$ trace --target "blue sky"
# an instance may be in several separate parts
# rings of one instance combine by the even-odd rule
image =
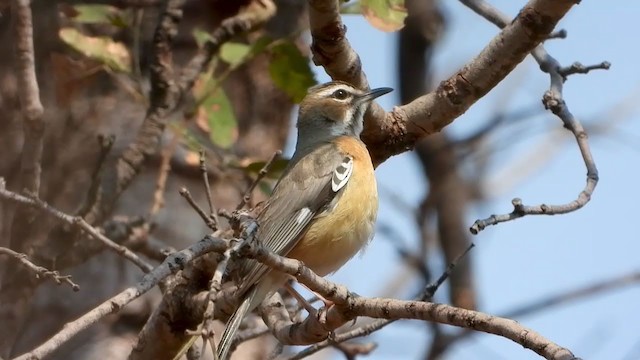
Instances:
[[[605,125],[610,131],[590,138],[601,180],[591,202],[584,208],[572,214],[550,217],[528,217],[489,228],[472,238],[476,246],[472,253],[480,310],[499,314],[536,300],[640,269],[640,242],[637,233],[637,179],[640,174],[640,126],[634,100],[627,101],[624,111],[619,104],[640,93],[640,70],[637,63],[640,53],[637,42],[640,26],[637,18],[640,2],[581,1],[559,25],[568,31],[568,39],[548,41],[547,50],[565,66],[577,61],[587,64],[611,61],[611,70],[572,76],[565,86],[564,96],[571,110],[584,124]],[[561,203],[573,200],[584,186],[586,171],[570,132],[558,132],[561,122],[550,114],[542,113],[521,126],[525,136],[513,141],[518,143],[496,153],[491,166],[491,182],[486,185],[494,197],[470,210],[467,217],[470,226],[476,218],[511,211],[511,198],[520,197],[526,204]],[[602,295],[549,309],[517,320],[586,359],[640,359],[640,286],[631,286]],[[550,80],[529,57],[500,85],[446,129],[454,137],[473,132],[496,108],[519,109],[538,104]],[[446,35],[438,46],[435,62],[436,81],[444,79],[475,56],[499,30],[455,1],[443,1],[448,19]],[[360,16],[345,17],[350,42],[360,55],[371,86],[397,86],[395,67],[396,36],[373,29]],[[399,276],[398,259],[389,243],[378,236],[363,256],[353,260],[331,278],[363,295],[380,296],[381,286],[394,282]],[[431,340],[425,323],[404,320],[371,336],[380,346],[368,359],[420,359]],[[376,172],[382,188],[391,189],[409,204],[418,205],[425,192],[424,181],[416,160],[410,152],[388,160]],[[536,354],[497,336],[481,334],[463,341],[447,354],[446,359],[539,359]],[[411,215],[401,213],[382,195],[379,218],[393,224],[408,241],[415,243],[418,235]],[[513,17],[524,4],[524,0],[493,0],[492,4]],[[551,155],[522,179],[522,170],[505,170],[534,163],[529,160],[545,150]],[[388,110],[398,103],[397,92],[380,99],[380,104]],[[417,283],[407,283],[396,296],[407,298],[416,290]],[[316,68],[320,82],[329,80],[321,68]],[[439,272],[441,264],[431,262],[432,269]],[[335,359],[343,356],[334,351]]]

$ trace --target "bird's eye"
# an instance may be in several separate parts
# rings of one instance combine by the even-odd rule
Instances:
[[[342,89],[338,89],[331,95],[335,98],[339,100],[343,100],[347,98],[349,94],[348,93],[348,92]]]

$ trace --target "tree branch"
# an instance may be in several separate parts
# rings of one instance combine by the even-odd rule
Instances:
[[[31,198],[9,191],[5,187],[5,182],[3,178],[0,178],[0,198],[41,210],[69,225],[75,226],[80,229],[86,232],[93,238],[99,241],[108,248],[114,251],[133,263],[146,273],[152,270],[154,267],[147,263],[126,247],[118,244],[108,238],[82,218],[69,215],[51,206],[45,202],[37,198]]]
[[[10,256],[17,260],[31,271],[35,273],[37,278],[49,278],[58,284],[62,284],[62,282],[69,284],[72,287],[73,291],[79,291],[80,288],[79,285],[73,282],[70,275],[63,276],[58,273],[60,272],[49,270],[41,266],[39,266],[33,263],[28,259],[26,254],[19,253],[7,248],[0,247],[0,255],[3,254]]]
[[[285,344],[295,345],[312,344],[327,338],[332,331],[358,316],[389,319],[413,319],[429,321],[485,332],[505,337],[549,359],[558,359],[567,360],[576,358],[569,350],[559,346],[532,330],[526,328],[512,320],[446,305],[420,301],[407,301],[392,299],[361,297],[351,292],[345,287],[331,282],[315,274],[299,261],[278,256],[251,242],[245,242],[240,249],[240,254],[257,260],[274,269],[292,276],[311,290],[332,301],[335,305],[315,316],[309,316],[301,323],[292,324],[289,318],[280,310],[279,315],[268,312],[263,318],[278,340]],[[272,304],[271,309],[284,309],[283,305]]]
[[[532,55],[542,70],[550,75],[550,88],[544,95],[542,100],[545,107],[561,119],[565,127],[573,133],[583,158],[587,172],[587,179],[585,187],[580,193],[577,198],[569,203],[560,205],[550,205],[544,204],[533,206],[524,205],[521,199],[516,198],[511,201],[514,209],[510,214],[493,215],[485,219],[477,220],[470,228],[471,233],[476,234],[488,226],[516,219],[528,215],[554,215],[567,213],[580,209],[589,202],[598,182],[598,172],[590,148],[587,135],[581,123],[569,110],[562,96],[563,84],[569,74],[581,72],[585,73],[594,69],[608,69],[610,65],[606,62],[590,67],[577,66],[562,68],[557,60],[547,53],[543,45],[538,45],[533,50]],[[482,0],[459,0],[464,4],[499,27],[504,28],[508,27],[509,18]]]
[[[495,37],[476,57],[450,78],[440,83],[437,89],[385,114],[378,105],[371,105],[365,117],[365,129],[361,137],[368,147],[375,165],[379,165],[391,156],[410,150],[418,139],[441,130],[487,93],[501,81],[540,43],[545,40],[559,21],[571,8],[577,2],[574,0],[531,0],[520,12],[518,16]],[[322,65],[332,78],[344,80],[362,88],[367,87],[366,78],[362,72],[360,60],[344,37],[345,31],[338,12],[338,1],[325,2],[318,0],[310,0],[310,16],[311,30],[314,41],[312,48],[316,64]],[[327,57],[324,53],[341,56],[330,62],[321,60]],[[318,37],[320,32],[332,35],[325,37]]]
[[[126,289],[88,312],[79,318],[63,326],[62,330],[35,349],[14,359],[17,360],[41,360],[76,335],[109,314],[115,313],[128,304],[153,288],[161,281],[169,276],[178,272],[194,259],[210,252],[223,252],[227,247],[227,242],[221,239],[207,236],[197,243],[182,251],[169,255],[163,263],[145,275],[139,283]]]
[[[115,170],[115,176],[103,176],[100,190],[106,193],[101,197],[102,201],[96,203],[85,217],[89,224],[95,224],[101,222],[111,211],[117,200],[122,193],[131,183],[141,168],[146,158],[151,155],[156,153],[160,139],[166,125],[166,116],[175,105],[177,98],[177,88],[173,78],[172,51],[172,42],[178,30],[178,24],[182,17],[182,8],[186,0],[166,0],[164,8],[154,34],[150,72],[151,89],[150,94],[150,105],[144,120],[134,140],[123,153],[118,160]]]
[[[15,16],[14,28],[16,39],[15,43],[18,90],[22,112],[24,116],[24,141],[22,149],[20,186],[33,194],[39,194],[41,173],[41,163],[45,125],[43,117],[43,108],[40,98],[38,82],[36,76],[33,40],[33,23],[30,0],[14,0],[12,3]]]

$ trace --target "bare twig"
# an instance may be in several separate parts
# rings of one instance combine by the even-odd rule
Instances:
[[[104,169],[107,157],[115,141],[115,135],[108,135],[106,136],[101,134],[97,136],[97,140],[100,147],[94,170],[91,177],[91,183],[85,201],[76,214],[78,216],[84,217],[96,203],[100,201],[100,184],[102,173]]]
[[[559,29],[561,30],[554,31],[549,34],[547,38],[547,40],[552,39],[565,39],[567,36],[567,31],[564,29]]]
[[[204,222],[211,230],[215,231],[217,226],[215,222],[212,217],[208,216],[205,212],[196,202],[193,198],[191,194],[186,187],[182,187],[179,192],[181,196],[183,196],[191,206],[198,214]]]
[[[202,174],[204,187],[205,187],[205,191],[209,207],[210,212],[209,216],[215,225],[216,229],[219,223],[217,212],[213,204],[212,194],[210,188],[208,173],[205,160],[206,160],[205,156],[206,154],[203,148],[200,152],[200,160],[199,158],[200,166],[200,170]]]
[[[221,260],[219,261],[213,276],[209,284],[209,290],[206,297],[207,306],[203,316],[203,321],[197,330],[193,331],[187,331],[188,335],[195,336],[182,349],[189,349],[193,344],[197,336],[201,336],[203,340],[202,353],[203,356],[207,341],[210,345],[212,354],[216,355],[216,350],[214,341],[215,303],[218,293],[221,289],[222,283],[222,278],[226,270],[227,264],[232,250],[230,248],[225,251]],[[182,356],[182,352],[179,352],[173,359],[178,359]]]
[[[604,280],[599,282],[565,292],[542,299],[534,301],[529,304],[525,305],[504,313],[503,316],[510,318],[518,318],[556,306],[574,302],[585,298],[606,293],[612,290],[627,286],[640,284],[640,271],[636,271],[631,273]]]
[[[140,258],[133,252],[127,248],[114,242],[101,233],[97,229],[93,227],[82,218],[69,215],[51,206],[45,202],[37,198],[27,197],[7,190],[4,185],[4,179],[0,178],[0,198],[9,200],[19,204],[30,206],[43,211],[62,221],[67,224],[76,226],[80,229],[86,232],[93,238],[100,241],[108,248],[114,251],[133,263],[146,273],[152,270],[152,266]]]
[[[477,220],[470,228],[471,233],[476,234],[488,226],[516,219],[528,215],[552,215],[568,213],[581,208],[589,202],[598,181],[598,172],[591,152],[586,133],[580,122],[569,110],[562,96],[563,83],[569,74],[580,72],[587,72],[594,69],[608,69],[610,65],[607,61],[594,66],[586,67],[576,64],[563,70],[557,60],[547,53],[543,45],[539,45],[532,50],[533,58],[539,63],[541,70],[550,75],[550,89],[543,95],[543,103],[546,109],[550,110],[563,121],[564,127],[571,131],[575,137],[587,170],[587,183],[577,199],[569,203],[560,205],[550,205],[544,204],[533,206],[524,205],[519,197],[512,200],[514,209],[510,214],[493,215],[485,219]],[[503,28],[509,25],[509,18],[482,0],[459,0],[464,4],[499,27]]]
[[[262,179],[267,175],[270,168],[276,159],[282,154],[282,150],[277,150],[261,169],[258,174],[255,180],[251,184],[245,193],[239,204],[237,205],[236,210],[237,211],[241,209],[250,202],[252,194],[255,188]]]
[[[556,69],[559,74],[566,80],[567,77],[573,74],[586,74],[593,70],[601,69],[608,70],[611,65],[608,61],[604,61],[598,64],[586,66],[579,62],[575,62],[571,65],[567,67],[563,67]]]
[[[14,251],[8,248],[0,247],[0,254],[4,254],[13,257],[36,274],[36,277],[49,278],[56,282],[58,284],[66,283],[70,285],[74,291],[79,291],[80,287],[75,283],[71,279],[71,275],[65,275],[67,276],[60,275],[58,271],[52,271],[40,266],[34,264],[28,259],[26,254],[22,254]]]
[[[16,360],[24,360],[41,359],[48,355],[71,338],[106,316],[116,312],[151,289],[168,276],[174,274],[194,259],[210,252],[222,252],[226,250],[227,244],[224,240],[207,236],[202,240],[186,249],[168,256],[166,260],[152,271],[146,274],[138,284],[128,288],[94,308],[79,318],[67,324],[56,334],[44,343],[33,350],[16,358]]]
[[[179,142],[179,136],[174,136],[171,141],[164,150],[161,155],[161,163],[156,184],[156,188],[153,197],[153,202],[149,214],[149,218],[152,219],[164,205],[164,195],[166,184],[171,168],[171,158]]]

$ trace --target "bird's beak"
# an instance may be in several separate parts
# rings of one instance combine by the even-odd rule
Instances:
[[[360,103],[364,103],[369,102],[375,99],[392,91],[394,90],[391,88],[385,87],[380,88],[372,89],[356,99]]]

